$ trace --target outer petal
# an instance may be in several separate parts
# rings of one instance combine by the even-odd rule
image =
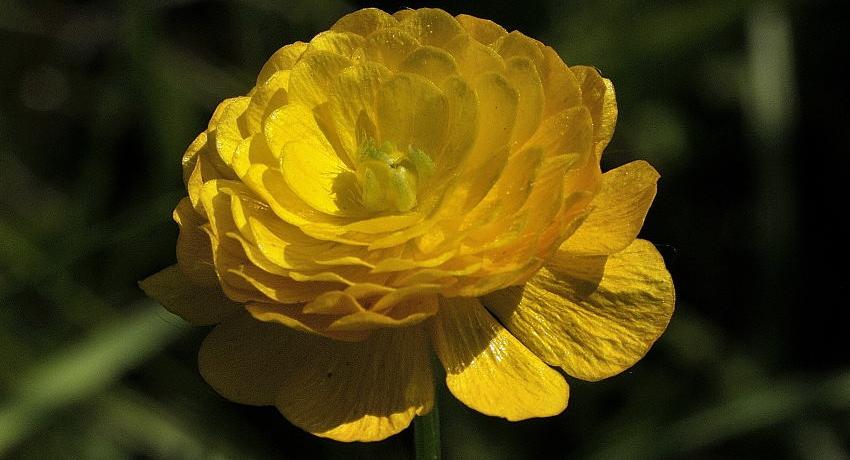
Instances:
[[[294,348],[299,346],[301,337],[283,326],[256,321],[245,313],[232,317],[218,325],[205,339],[199,351],[199,369],[205,380],[220,394],[228,399],[242,404],[259,405],[272,405],[296,364],[290,363]]]
[[[609,171],[602,175],[601,189],[591,202],[592,210],[585,221],[571,237],[560,246],[559,252],[567,254],[600,255],[612,254],[624,249],[637,237],[656,192],[656,185],[659,175],[651,165],[644,161],[635,161]]]
[[[201,286],[192,283],[175,264],[141,281],[139,285],[146,294],[164,306],[170,311],[180,316],[187,321],[197,325],[205,325],[214,324],[241,308],[240,304],[234,302],[225,296],[219,287]]]
[[[475,298],[441,299],[441,311],[432,323],[432,340],[436,351],[447,372],[446,380],[450,391],[466,405],[484,414],[504,417],[512,421],[530,418],[556,415],[566,408],[568,396],[568,387],[562,376],[544,363],[498,323]]]
[[[624,250],[609,257],[557,257],[523,287],[511,288],[485,295],[481,300],[524,344],[550,364],[562,367],[568,374],[581,379],[595,381],[615,375],[630,367],[643,357],[668,324],[674,308],[674,291],[672,281],[661,257],[652,244],[644,240],[637,240]]]
[[[420,328],[378,332],[362,342],[343,342],[297,332],[276,324],[259,322],[246,315],[239,315],[222,323],[204,341],[199,358],[202,376],[223,396],[241,403],[258,405],[275,404],[285,417],[299,427],[317,435],[341,441],[377,441],[397,433],[407,427],[414,416],[429,412],[433,402],[433,386],[424,331]]]
[[[414,416],[429,413],[432,407],[434,395],[429,353],[424,332],[421,328],[410,328],[406,330],[391,330],[379,331],[363,342],[349,343],[310,337],[300,349],[303,359],[309,360],[309,371],[301,369],[279,395],[276,404],[281,413],[294,424],[316,435],[342,441],[375,441],[384,439],[408,427]]]
[[[219,287],[219,282],[213,265],[212,250],[208,236],[200,227],[205,223],[195,211],[189,198],[185,196],[178,204],[173,213],[174,220],[178,223],[180,230],[176,246],[176,255],[178,264],[182,273],[195,284],[202,286]]]
[[[597,157],[601,156],[602,152],[607,145],[613,135],[618,113],[614,88],[610,80],[603,78],[595,68],[584,66],[575,66],[570,68],[581,87],[582,102],[591,112],[594,122],[594,140]]]

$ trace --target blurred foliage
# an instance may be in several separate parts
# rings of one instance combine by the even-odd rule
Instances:
[[[650,160],[662,173],[659,193],[642,235],[660,245],[676,282],[679,303],[670,328],[645,359],[625,374],[599,383],[573,382],[571,407],[559,417],[513,424],[474,413],[441,390],[443,447],[446,458],[512,459],[548,456],[594,459],[719,458],[850,459],[850,363],[846,336],[849,323],[846,233],[847,196],[850,106],[847,71],[840,66],[850,49],[847,1],[754,2],[729,0],[686,0],[673,2],[527,0],[501,4],[479,1],[429,4],[490,19],[554,45],[568,63],[594,64],[615,83],[621,110],[617,133],[603,160],[606,169],[640,157]],[[206,330],[190,327],[143,297],[135,281],[173,262],[176,231],[169,214],[182,192],[179,157],[221,99],[246,92],[263,61],[282,44],[309,39],[344,13],[367,5],[391,10],[425,5],[421,2],[269,1],[1,1],[0,9],[0,457],[29,459],[214,458],[411,458],[413,449],[410,431],[378,444],[340,444],[311,437],[290,425],[272,409],[240,406],[218,397],[198,376],[194,355]]]

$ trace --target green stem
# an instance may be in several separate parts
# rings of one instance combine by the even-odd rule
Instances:
[[[439,419],[439,415],[437,399],[435,394],[434,404],[430,413],[414,418],[414,425],[415,451],[417,460],[440,460],[441,456],[441,449]]]

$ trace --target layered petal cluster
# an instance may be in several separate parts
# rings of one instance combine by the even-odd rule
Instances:
[[[646,162],[635,162],[602,174],[599,159],[613,132],[617,111],[612,84],[591,67],[567,66],[551,47],[485,20],[434,9],[406,10],[390,15],[374,8],[354,12],[308,42],[287,45],[270,57],[249,94],[223,101],[182,159],[188,194],[173,212],[180,229],[176,264],[141,283],[145,291],[193,324],[219,324],[202,345],[199,362],[205,379],[225,397],[245,404],[276,405],[287,419],[312,433],[345,441],[382,439],[406,427],[414,415],[429,412],[434,397],[429,354],[434,350],[446,369],[449,389],[464,403],[484,413],[515,420],[558,414],[567,405],[567,384],[553,365],[576,377],[593,381],[618,373],[640,359],[665,328],[673,309],[673,286],[662,260],[651,244],[636,238],[655,193],[657,174]]]

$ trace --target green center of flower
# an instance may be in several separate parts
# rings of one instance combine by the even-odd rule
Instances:
[[[366,209],[373,212],[391,211],[396,212],[408,212],[416,206],[418,188],[434,174],[435,166],[430,157],[422,151],[411,146],[405,152],[397,148],[391,143],[386,141],[378,147],[372,139],[367,139],[360,148],[358,162],[355,172],[361,195],[361,202]]]

